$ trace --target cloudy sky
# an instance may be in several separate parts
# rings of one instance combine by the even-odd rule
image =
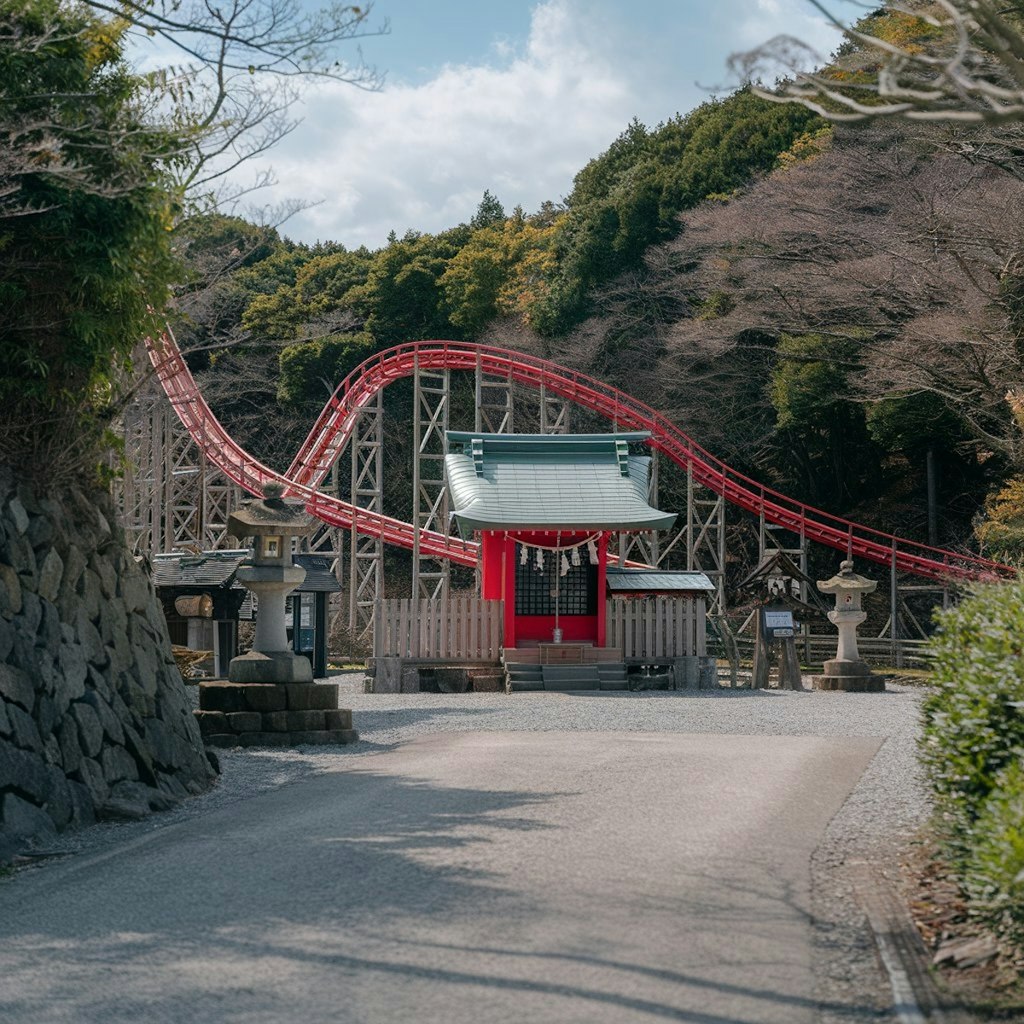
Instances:
[[[275,203],[298,197],[318,204],[292,217],[282,229],[287,236],[306,242],[337,240],[348,246],[381,246],[390,231],[436,231],[470,219],[485,189],[491,189],[509,211],[518,203],[531,213],[547,198],[557,202],[570,191],[574,173],[608,146],[635,116],[650,126],[696,106],[729,81],[725,62],[731,52],[751,47],[781,32],[798,36],[827,54],[839,40],[806,0],[653,0],[632,4],[609,0],[375,0],[375,23],[388,19],[389,33],[362,41],[364,58],[387,74],[382,90],[372,93],[334,82],[308,91],[299,111],[304,123],[260,165],[272,167],[278,184],[260,193],[260,202]]]

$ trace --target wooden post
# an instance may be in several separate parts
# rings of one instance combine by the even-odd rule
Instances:
[[[770,667],[768,643],[764,633],[762,611],[759,607],[755,613],[755,635],[754,658],[751,685],[752,689],[768,688]]]
[[[799,659],[797,654],[795,637],[783,638],[780,658],[779,681],[779,687],[783,689],[802,690],[803,688]]]
[[[328,633],[328,609],[327,594],[323,592],[317,592],[314,596],[314,633],[313,670],[315,678],[324,678],[327,674]]]

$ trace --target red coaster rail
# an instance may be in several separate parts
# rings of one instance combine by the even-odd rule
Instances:
[[[173,408],[194,442],[208,460],[236,484],[252,494],[261,495],[267,482],[281,483],[289,494],[304,499],[308,511],[330,525],[348,530],[354,523],[358,532],[382,537],[385,542],[409,549],[413,549],[414,529],[412,525],[353,505],[292,480],[266,466],[251,456],[229,436],[203,398],[173,338],[167,333],[157,339],[147,338],[146,343],[150,359]],[[478,545],[431,531],[420,530],[420,549],[423,554],[448,559],[458,564],[476,566]]]
[[[473,370],[547,391],[606,417],[617,429],[650,431],[650,444],[692,474],[694,480],[737,506],[801,536],[867,560],[934,581],[1015,579],[1016,569],[991,560],[931,546],[866,527],[795,500],[732,469],[712,455],[652,407],[592,377],[533,356],[496,347],[459,342],[425,341],[401,344],[370,357],[348,375],[325,406],[286,473],[276,473],[247,454],[228,435],[204,401],[172,337],[149,342],[150,357],[171,402],[196,444],[231,480],[252,493],[260,493],[268,480],[285,484],[288,494],[305,499],[309,511],[327,523],[381,537],[385,542],[412,549],[413,525],[356,507],[316,490],[349,441],[357,415],[390,383],[423,370]],[[420,530],[420,553],[470,566],[476,562],[477,545],[431,531]]]

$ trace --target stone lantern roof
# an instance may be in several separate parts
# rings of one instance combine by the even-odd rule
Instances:
[[[840,593],[844,591],[859,591],[863,593],[872,593],[877,587],[877,581],[868,579],[854,572],[852,560],[845,560],[840,563],[840,572],[827,581],[817,581],[818,590],[824,593]]]
[[[264,488],[264,498],[249,502],[229,515],[228,529],[232,535],[238,537],[273,535],[287,536],[296,535],[300,536],[309,533],[313,527],[316,518],[306,512],[302,503],[287,502],[282,496],[283,488],[278,484],[267,484]]]

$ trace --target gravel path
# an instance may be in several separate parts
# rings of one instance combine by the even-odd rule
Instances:
[[[888,1021],[885,983],[877,964],[872,938],[853,899],[843,864],[853,857],[877,861],[895,869],[899,851],[926,820],[929,801],[915,759],[920,690],[892,686],[884,694],[860,694],[742,690],[557,694],[428,694],[380,695],[343,691],[341,705],[352,708],[361,741],[347,748],[219,752],[223,774],[213,791],[165,814],[135,823],[104,824],[64,838],[57,849],[90,854],[259,793],[343,766],[368,753],[391,748],[420,735],[454,731],[574,731],[657,732],[835,737],[886,737],[885,742],[840,812],[834,817],[812,862],[818,947],[819,997],[824,1003],[839,992],[866,1009],[858,1015],[823,1013],[823,1024],[857,1020]],[[361,689],[361,680],[350,677],[342,682],[345,690]]]

